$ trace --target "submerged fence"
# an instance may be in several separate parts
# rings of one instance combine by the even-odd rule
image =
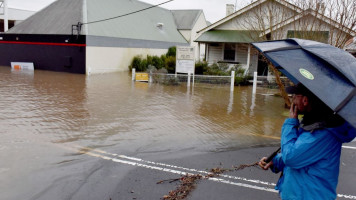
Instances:
[[[260,87],[274,89],[278,89],[279,87],[276,81],[276,77],[274,75],[264,76],[257,76],[257,72],[254,72],[254,75],[253,80],[250,80],[251,83],[253,83],[253,93],[256,93],[256,90],[257,86]],[[280,77],[279,77],[281,82],[284,86],[285,87],[291,86],[293,84],[287,77],[283,76],[282,76]]]
[[[137,80],[137,74],[145,74],[145,79],[140,81],[145,81],[151,83],[158,83],[168,85],[174,85],[185,84],[189,86],[193,85],[194,87],[198,86],[198,87],[203,85],[211,87],[214,86],[230,86],[230,90],[233,91],[234,89],[235,77],[235,73],[236,72],[232,71],[230,76],[208,75],[183,74],[154,73],[136,73],[134,68],[132,71],[132,80]],[[278,86],[275,80],[275,76],[271,75],[267,76],[257,76],[257,72],[255,72],[253,80],[248,81],[253,85],[253,93],[256,93],[256,87],[270,88],[276,88],[277,90]],[[286,77],[280,77],[281,81],[284,86],[289,86],[293,83]]]
[[[192,86],[190,85],[197,86],[205,85],[209,84],[211,86],[230,86],[232,91],[234,87],[235,77],[235,73],[233,70],[230,76],[205,75],[198,75],[187,73],[189,74],[179,74],[157,73],[146,73],[148,77],[147,76],[147,80],[143,80],[152,83],[157,83],[169,85],[172,85],[187,84],[187,86]],[[134,69],[133,68],[132,75],[132,80],[136,80],[136,73]]]

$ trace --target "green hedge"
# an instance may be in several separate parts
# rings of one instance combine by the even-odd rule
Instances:
[[[162,71],[166,71],[169,73],[175,73],[176,61],[176,47],[170,47],[165,55],[159,56],[161,57],[147,55],[145,59],[141,56],[135,56],[132,61],[129,67],[130,71],[134,68],[139,72],[146,72],[153,71],[151,72]],[[204,75],[210,75],[229,76],[231,75],[231,71],[235,71],[235,85],[245,85],[249,84],[248,80],[252,79],[252,77],[244,75],[246,71],[239,65],[235,65],[229,69],[229,65],[225,63],[215,63],[209,66],[206,61],[200,61],[195,63],[195,74]]]

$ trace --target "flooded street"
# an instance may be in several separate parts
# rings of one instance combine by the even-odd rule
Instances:
[[[174,86],[132,82],[129,72],[89,76],[36,70],[33,74],[13,71],[8,67],[0,67],[0,136],[0,193],[3,199],[75,199],[77,192],[84,189],[89,196],[91,187],[82,187],[87,184],[99,186],[103,178],[122,176],[130,169],[124,168],[114,175],[107,170],[99,175],[93,173],[103,167],[97,159],[83,155],[78,149],[97,148],[110,152],[154,160],[172,159],[212,152],[220,152],[262,146],[272,146],[279,143],[280,129],[288,111],[283,106],[283,98],[267,95],[277,91],[258,88],[256,97],[252,97],[252,87],[236,87],[233,93],[228,86],[217,86],[201,85],[188,89],[186,85]]]

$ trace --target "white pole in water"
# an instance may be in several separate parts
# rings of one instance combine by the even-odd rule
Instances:
[[[232,71],[231,74],[231,86],[230,91],[234,91],[234,87],[235,77],[235,71]]]
[[[190,79],[191,73],[189,70],[188,74],[187,87],[190,87],[190,81],[191,77]]]
[[[152,83],[153,79],[152,81],[152,70],[150,70],[149,77],[149,83]]]
[[[257,80],[257,72],[254,72],[253,85],[253,94],[256,94]]]
[[[132,81],[135,81],[135,68],[133,68],[132,71]]]
[[[5,0],[3,1],[4,5],[3,10],[4,8],[4,32],[8,31],[8,6],[7,1],[9,0]]]

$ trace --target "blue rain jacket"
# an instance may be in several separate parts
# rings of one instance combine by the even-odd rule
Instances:
[[[281,145],[281,152],[274,157],[272,171],[276,173],[283,171],[283,174],[276,185],[276,189],[279,190],[280,196],[283,200],[311,200],[320,199],[327,200],[336,199],[336,189],[338,181],[341,150],[343,143],[352,141],[356,135],[356,130],[346,122],[341,126],[333,128],[328,128],[318,129],[311,132],[308,132],[299,127],[299,119],[289,118],[284,123],[282,128]]]

